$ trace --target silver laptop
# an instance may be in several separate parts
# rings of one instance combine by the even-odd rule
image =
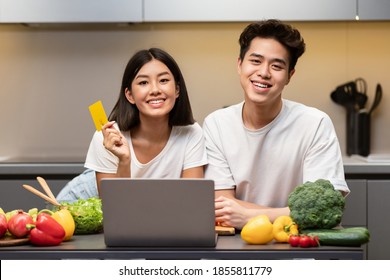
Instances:
[[[120,178],[106,178],[101,180],[100,187],[100,193],[102,201],[104,236],[106,246],[157,247],[214,247],[216,243],[214,201],[214,181],[205,179],[142,179]]]

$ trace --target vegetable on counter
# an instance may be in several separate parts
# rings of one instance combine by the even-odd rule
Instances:
[[[16,214],[12,215],[8,221],[8,231],[14,236],[18,238],[22,238],[27,236],[31,230],[26,227],[27,224],[33,224],[34,222],[31,216],[27,213],[22,210],[17,210]]]
[[[264,215],[260,215],[250,219],[244,226],[241,231],[241,238],[245,241],[250,244],[265,244],[271,242],[273,239],[273,225],[269,220],[268,216]]]
[[[18,209],[14,209],[16,210],[9,211],[5,213],[7,219],[7,223],[13,215],[17,214],[19,210]]]
[[[314,182],[307,182],[301,185],[298,185],[290,194],[288,198],[288,206],[290,209],[290,217],[297,223],[300,230],[307,229],[330,229],[340,224],[345,206],[345,199],[340,191],[334,189],[334,187],[328,180],[320,179]]]
[[[311,229],[303,230],[302,233],[311,236],[318,236],[321,245],[344,246],[359,246],[363,244],[368,243],[370,239],[370,234],[367,228],[363,227],[350,227],[352,228],[332,229]]]
[[[40,246],[54,246],[58,245],[62,242],[65,235],[65,231],[61,224],[56,221],[49,213],[40,212],[37,216],[35,224],[30,224],[26,227],[31,229],[29,237],[30,242],[35,245]]]
[[[65,231],[64,241],[67,241],[71,239],[75,231],[75,222],[69,210],[63,208],[53,213],[52,216],[57,222],[61,224]]]
[[[71,214],[74,220],[75,224],[75,229],[74,234],[88,234],[101,232],[103,229],[103,222],[102,203],[100,198],[96,197],[92,197],[87,199],[80,199],[74,202],[62,202],[60,208],[65,207]]]
[[[63,239],[63,241],[67,241],[71,239],[75,231],[75,223],[73,218],[70,212],[64,207],[64,208],[60,207],[60,209],[54,212],[50,210],[46,209],[41,210],[39,213],[40,213],[44,212],[49,214],[63,227],[65,231],[65,235]]]
[[[298,235],[291,235],[288,240],[289,244],[294,247],[298,247],[300,243],[300,236]]]
[[[303,248],[312,247],[318,247],[320,243],[319,240],[320,239],[316,236],[300,235],[291,235],[290,237],[289,235],[288,243],[293,247],[305,247]]]
[[[290,235],[297,235],[298,233],[298,227],[296,223],[294,222],[290,216],[279,216],[274,220],[273,225],[273,235],[275,240],[279,242],[288,242],[289,240]]]
[[[8,229],[8,225],[6,215],[5,217],[5,213],[1,207],[0,210],[0,238],[4,236]]]
[[[30,209],[29,209],[27,213],[32,217],[33,221],[37,221],[36,220],[38,213],[38,208],[32,208]]]

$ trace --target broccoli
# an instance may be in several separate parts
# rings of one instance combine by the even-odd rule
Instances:
[[[294,222],[298,224],[299,229],[313,229],[318,228],[329,229],[338,225],[341,221],[345,205],[345,199],[340,191],[334,189],[334,186],[327,180],[319,179],[314,182],[307,182],[301,185],[298,185],[290,194],[288,198],[288,206],[290,209],[290,215]]]

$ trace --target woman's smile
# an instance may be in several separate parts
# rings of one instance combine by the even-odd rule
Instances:
[[[159,99],[152,99],[147,101],[148,104],[152,106],[151,107],[155,108],[159,108],[163,106],[165,102],[166,99],[162,98],[157,98]]]

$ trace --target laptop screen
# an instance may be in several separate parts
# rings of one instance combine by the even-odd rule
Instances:
[[[215,246],[214,184],[213,180],[201,179],[142,179],[120,178],[106,178],[101,180],[100,189],[103,211],[103,223],[106,246],[141,246],[146,247],[165,246],[172,247],[183,246],[192,247]]]

